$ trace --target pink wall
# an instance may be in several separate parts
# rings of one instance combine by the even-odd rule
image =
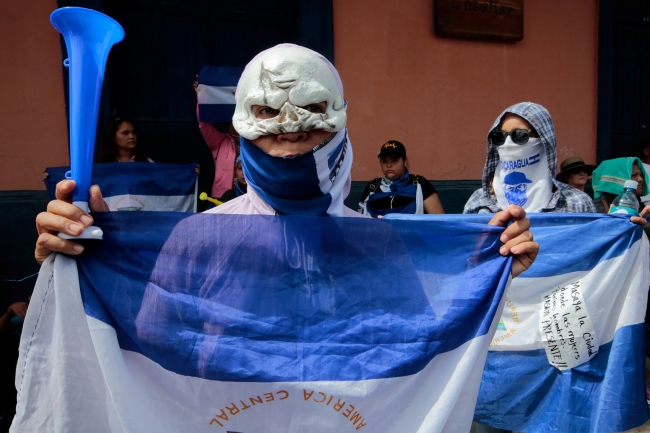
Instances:
[[[355,151],[354,180],[367,180],[381,175],[376,156],[381,145],[389,139],[397,139],[406,145],[412,170],[430,179],[480,179],[485,159],[486,135],[491,125],[501,111],[514,103],[525,101],[537,102],[548,108],[556,125],[559,161],[571,155],[579,155],[594,164],[596,155],[597,69],[597,2],[593,0],[525,0],[524,39],[514,43],[486,42],[436,37],[433,31],[433,0],[390,0],[362,1],[334,0],[335,60],[343,81],[347,100],[350,135]]]
[[[483,42],[436,37],[433,32],[433,0],[390,0],[362,1],[334,0],[335,50],[336,64],[342,76],[349,105],[349,128],[355,151],[354,180],[367,180],[380,175],[376,154],[381,144],[389,139],[398,139],[407,145],[412,171],[433,179],[480,179],[485,158],[485,135],[497,115],[510,104],[522,101],[533,101],[545,105],[550,111],[557,127],[559,159],[579,154],[589,162],[595,162],[597,59],[597,2],[590,0],[561,0],[527,1],[525,9],[524,40],[514,43]],[[67,138],[59,37],[49,22],[49,15],[56,7],[56,0],[0,1],[0,59],[0,190],[43,189],[42,174],[44,167],[68,164]]]
[[[0,1],[0,190],[27,190],[44,189],[42,174],[46,166],[67,165],[68,159],[66,120],[61,65],[61,51],[59,43],[59,35],[49,23],[49,14],[58,7],[56,0],[31,0],[27,1]]]

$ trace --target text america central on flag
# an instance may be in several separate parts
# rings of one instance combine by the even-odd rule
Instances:
[[[88,246],[76,261],[62,255],[52,256],[42,268],[24,326],[17,377],[18,405],[12,431],[86,431],[105,432],[152,431],[291,432],[362,431],[385,432],[469,432],[487,352],[499,323],[510,275],[510,260],[498,254],[500,229],[485,225],[486,219],[449,217],[412,221],[332,218],[173,214],[162,213],[97,213],[96,222],[105,232],[104,240]],[[579,224],[602,220],[632,239],[638,231],[626,221],[594,217]]]

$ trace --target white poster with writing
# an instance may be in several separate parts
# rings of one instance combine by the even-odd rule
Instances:
[[[582,294],[582,279],[562,287],[556,288],[542,296],[542,308],[540,312],[539,328],[549,363],[560,370],[566,370],[580,365],[594,357],[598,353],[599,343]]]

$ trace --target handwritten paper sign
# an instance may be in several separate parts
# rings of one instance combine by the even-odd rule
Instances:
[[[539,327],[544,347],[550,364],[561,370],[570,369],[590,360],[598,352],[599,344],[582,293],[581,279],[564,287],[559,287],[542,296],[542,309],[540,313]]]

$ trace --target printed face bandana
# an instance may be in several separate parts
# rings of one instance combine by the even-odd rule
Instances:
[[[539,212],[548,205],[552,197],[553,182],[546,163],[546,154],[541,138],[531,138],[525,145],[516,145],[509,136],[504,144],[497,148],[499,156],[499,165],[495,172],[493,185],[498,204],[503,210],[511,204],[523,207],[527,212]]]
[[[347,127],[325,141],[309,152],[295,157],[279,157],[270,155],[245,138],[240,136],[242,165],[249,186],[267,203],[280,213],[286,215],[321,216],[343,216],[345,199],[349,193],[351,181],[352,148],[347,136]]]

